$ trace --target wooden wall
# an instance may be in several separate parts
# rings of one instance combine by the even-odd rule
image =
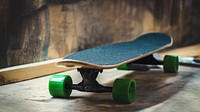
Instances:
[[[199,0],[66,0],[54,2],[46,0],[20,0],[16,1],[12,0],[0,0],[0,51],[1,49],[0,58],[0,67],[10,66],[34,62],[61,57],[69,53],[97,46],[112,43],[131,40],[142,34],[149,32],[162,32],[167,33],[174,38],[174,47],[183,46],[198,43],[200,42],[199,35],[200,37],[200,21],[199,23],[200,16],[198,11],[200,10],[200,4]]]
[[[5,5],[1,4],[4,8],[0,11],[6,13],[0,18],[6,20],[0,23],[2,23],[0,26],[3,30],[0,32],[4,34],[0,37],[1,38],[1,42],[0,43],[3,44],[0,48],[2,52],[3,58],[0,59],[4,64],[0,64],[2,66],[8,66],[22,64],[28,63],[45,60],[47,59],[49,42],[50,42],[50,32],[49,27],[50,29],[49,16],[49,11],[47,6],[45,2],[38,0],[26,1],[28,0],[21,0],[17,1],[13,0],[1,0],[1,3],[5,3],[3,4]]]

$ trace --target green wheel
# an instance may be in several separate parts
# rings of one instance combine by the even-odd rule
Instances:
[[[113,85],[112,93],[113,99],[115,102],[122,103],[130,104],[130,103],[134,102],[135,98],[136,90],[136,84],[134,80],[126,79],[116,79]]]
[[[117,67],[118,70],[128,70],[128,65],[127,64],[123,64],[123,65]]]
[[[72,84],[72,80],[70,76],[69,75],[59,74],[56,74],[52,75],[52,76],[49,81],[49,91],[50,95],[52,95],[54,97],[69,98],[70,95],[72,91],[72,89],[66,89],[67,86],[71,86]]]
[[[179,61],[178,56],[166,55],[164,58],[163,64],[163,68],[165,72],[174,73],[176,73],[178,70],[179,65]]]

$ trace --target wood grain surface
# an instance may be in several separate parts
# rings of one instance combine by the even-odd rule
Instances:
[[[200,55],[200,44],[194,44],[196,45],[187,46],[175,49],[168,50],[163,52],[164,53],[160,53],[162,54],[165,55],[163,54],[167,55],[167,54],[171,55],[186,56],[197,57],[197,59]]]
[[[64,68],[56,67],[56,63],[62,59],[56,59],[52,60],[46,61],[41,62],[28,64],[17,66],[10,67],[2,69],[0,69],[0,85],[2,85],[17,82],[21,81],[28,80],[35,78],[42,77],[42,76],[51,75],[55,73],[62,72],[73,69],[71,68]]]

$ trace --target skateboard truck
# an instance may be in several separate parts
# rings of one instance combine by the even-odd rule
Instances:
[[[158,67],[156,66],[158,65],[163,65],[164,72],[172,73],[176,73],[178,70],[179,64],[179,60],[178,56],[170,55],[165,55],[164,59],[162,60],[164,61],[160,61],[156,59],[155,60],[154,54],[152,54],[148,56],[132,62],[127,64],[123,64],[123,65],[117,67],[117,69],[122,70],[133,70],[142,71],[146,71],[152,68],[160,68]]]
[[[112,87],[106,87],[98,83],[96,79],[99,73],[102,73],[103,71],[102,69],[98,70],[100,69],[84,68],[77,68],[77,69],[80,73],[82,77],[83,78],[81,82],[77,84],[73,84],[71,85],[71,89],[82,91],[91,92],[99,92],[97,93],[104,92],[112,92]]]
[[[128,70],[143,71],[147,71],[151,69],[160,68],[156,65],[163,65],[163,64],[162,62],[155,59],[153,55],[153,54],[150,55],[141,59],[137,60],[133,62],[131,62],[127,64],[117,67],[117,69],[122,70]]]

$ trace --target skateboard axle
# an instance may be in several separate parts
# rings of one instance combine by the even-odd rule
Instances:
[[[77,69],[80,73],[83,79],[80,83],[76,84],[72,84],[70,88],[73,89],[81,91],[92,92],[112,92],[112,87],[106,87],[98,83],[96,79],[100,71],[101,74],[103,71],[102,69],[98,70],[100,69],[84,68],[77,68]]]

